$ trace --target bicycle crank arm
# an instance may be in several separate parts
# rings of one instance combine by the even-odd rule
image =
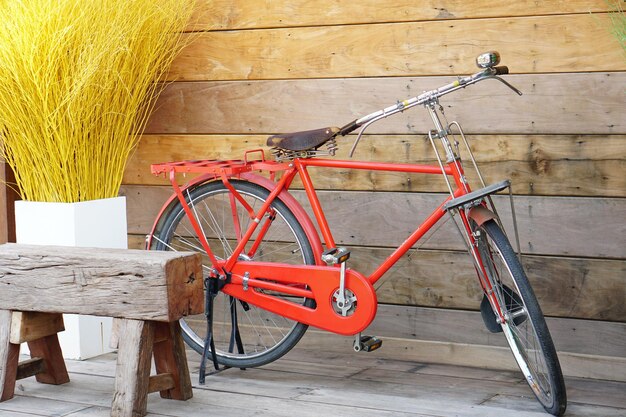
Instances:
[[[265,262],[237,262],[231,271],[230,283],[225,285],[221,291],[243,301],[287,318],[341,335],[354,335],[365,329],[374,319],[377,308],[377,300],[374,288],[368,280],[356,271],[345,269],[345,291],[350,291],[354,306],[346,316],[342,315],[341,309],[337,309],[335,295],[338,289],[339,275],[339,268],[326,266],[306,265],[293,265]],[[309,307],[302,304],[302,297],[315,299],[315,307]]]

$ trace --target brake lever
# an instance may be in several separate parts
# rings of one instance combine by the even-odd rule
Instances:
[[[494,78],[505,84],[508,87],[516,93],[521,96],[523,93],[515,87],[505,80],[498,76],[493,76],[493,78]]]

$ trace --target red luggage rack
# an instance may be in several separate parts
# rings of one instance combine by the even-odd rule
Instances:
[[[152,164],[151,171],[153,175],[169,174],[171,180],[173,175],[177,173],[185,174],[190,173],[213,174],[217,176],[225,175],[228,177],[233,176],[237,176],[243,173],[257,170],[260,171],[268,171],[273,174],[278,171],[284,170],[288,168],[288,164],[265,160],[265,156],[262,149],[245,152],[243,160],[190,160]],[[252,153],[261,153],[261,159],[249,161],[246,156]]]
[[[244,152],[244,160],[190,160],[152,164],[151,169],[152,174],[157,175],[164,174],[170,181],[174,190],[174,198],[178,198],[193,228],[201,240],[201,245],[210,259],[214,269],[218,267],[218,261],[213,254],[203,233],[183,194],[181,189],[176,180],[176,173],[186,174],[190,173],[202,175],[183,187],[185,189],[194,183],[210,178],[221,178],[224,185],[232,191],[236,198],[241,199],[241,197],[230,184],[228,178],[235,176],[243,176],[250,171],[266,171],[270,173],[270,180],[274,181],[277,172],[289,169],[289,164],[265,160],[265,155],[262,149]],[[247,156],[252,153],[260,154],[260,159],[249,161]]]

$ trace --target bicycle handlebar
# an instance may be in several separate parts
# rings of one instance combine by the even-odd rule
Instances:
[[[349,123],[340,129],[338,133],[344,136],[360,127],[405,110],[420,104],[434,103],[441,96],[448,94],[457,90],[487,79],[496,79],[503,83],[519,95],[523,95],[520,91],[506,81],[498,76],[510,73],[508,67],[504,66],[498,66],[496,67],[490,67],[469,76],[459,77],[453,82],[433,90],[427,91],[415,97],[402,101],[378,111],[362,117]]]
[[[499,67],[494,67],[496,76],[497,75],[507,75],[509,72],[509,68],[506,66],[497,66]]]

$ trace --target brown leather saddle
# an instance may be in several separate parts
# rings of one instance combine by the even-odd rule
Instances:
[[[267,146],[274,147],[288,151],[304,151],[313,150],[318,148],[336,136],[341,129],[337,127],[327,127],[325,128],[275,135],[271,136],[267,139]]]

